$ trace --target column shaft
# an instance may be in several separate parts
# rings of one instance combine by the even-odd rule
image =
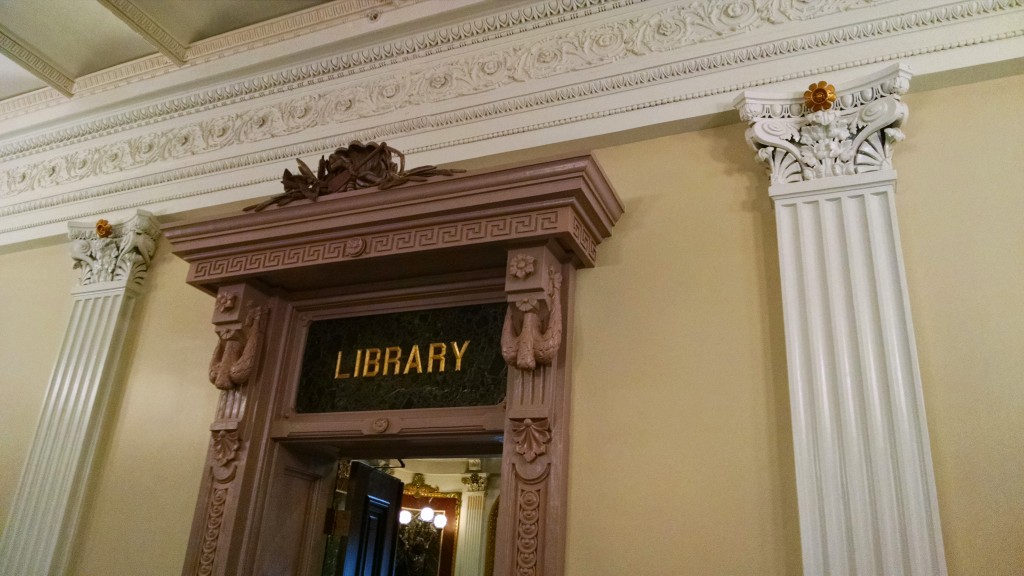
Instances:
[[[935,576],[945,572],[922,394],[893,202],[894,180],[881,179],[892,172],[861,180],[865,183],[803,195],[775,197],[802,536],[806,574]]]

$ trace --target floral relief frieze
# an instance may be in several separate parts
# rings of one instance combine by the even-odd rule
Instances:
[[[826,32],[764,43],[714,55],[687,59],[657,67],[522,96],[504,99],[449,112],[420,116],[294,145],[283,146],[170,170],[137,176],[98,186],[85,187],[41,198],[32,198],[0,207],[0,218],[22,215],[0,227],[0,235],[73,219],[93,217],[104,212],[145,206],[157,201],[180,201],[215,194],[225,189],[268,183],[278,179],[278,174],[267,174],[231,184],[187,189],[152,197],[140,196],[128,200],[108,201],[97,209],[82,209],[68,216],[29,216],[34,213],[81,201],[102,198],[138,189],[156,187],[186,179],[308,155],[341,145],[354,139],[367,140],[391,139],[428,130],[436,130],[508,114],[564,103],[577,99],[608,95],[618,91],[710,72],[730,66],[748,65],[851,43],[872,41],[983,17],[990,17],[1024,7],[1023,0],[980,0],[953,4],[890,16],[839,27]],[[411,155],[486,141],[500,137],[629,113],[633,110],[664,106],[707,97],[718,97],[734,92],[799,78],[819,77],[836,71],[900,60],[919,55],[957,52],[966,47],[1005,42],[1024,36],[1024,30],[1011,30],[976,36],[956,35],[941,43],[924,45],[862,59],[854,59],[777,75],[767,75],[740,83],[713,86],[672,96],[565,117],[558,120],[514,126],[495,132],[486,132],[453,139],[442,139],[405,150]]]
[[[143,135],[15,167],[0,173],[0,198],[162,162],[200,155],[232,145],[245,144],[285,136],[316,126],[334,125],[360,118],[378,116],[406,108],[494,90],[511,83],[521,83],[610,64],[624,58],[642,56],[734,35],[767,25],[814,17],[893,0],[737,0],[726,2],[707,0],[683,6],[671,6],[591,27],[576,27],[532,41],[509,46],[500,50],[449,59],[430,68],[413,70],[404,74],[389,74],[242,112]]]

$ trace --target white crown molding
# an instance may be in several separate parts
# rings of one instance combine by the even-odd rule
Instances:
[[[105,172],[129,170],[158,161],[256,139],[264,139],[327,123],[337,124],[355,118],[388,114],[402,108],[490,91],[511,83],[520,83],[583,70],[619,61],[737,35],[771,24],[815,17],[842,9],[865,6],[868,0],[841,0],[794,12],[789,3],[761,2],[759,7],[741,2],[735,16],[714,2],[682,6],[676,5],[585,28],[575,27],[539,37],[534,36],[498,50],[454,57],[434,66],[392,75],[372,77],[302,97],[262,110],[250,110],[157,133],[151,133],[84,151],[78,151],[32,165],[19,166],[0,175],[0,197],[82,179]],[[295,84],[345,69],[348,62],[362,63],[374,59],[364,51],[278,74],[216,90],[219,96],[276,84]],[[24,141],[0,148],[8,159],[35,152]],[[45,138],[53,147],[56,138],[66,144],[70,135],[64,131]],[[400,52],[392,45],[376,54]],[[178,101],[175,109],[195,103],[190,100]],[[749,55],[729,59],[743,62],[751,60]],[[700,67],[709,69],[717,64],[711,61]],[[545,14],[556,12],[545,4]],[[475,29],[487,29],[478,22]]]
[[[1021,0],[996,0],[949,3],[905,11],[909,2],[890,2],[881,7],[851,10],[852,0],[820,21],[763,22],[752,35],[761,41],[745,46],[728,34],[695,41],[692,35],[660,51],[635,41],[666,15],[694,9],[697,4],[652,0],[643,4],[615,3],[603,11],[587,5],[584,17],[557,16],[558,23],[494,37],[405,60],[400,58],[319,83],[305,77],[306,85],[219,106],[205,102],[165,119],[146,121],[132,113],[155,111],[145,104],[113,117],[77,125],[79,138],[66,147],[37,138],[38,151],[15,151],[11,146],[28,140],[0,142],[0,150],[15,153],[0,165],[0,245],[51,234],[60,222],[138,206],[167,213],[271,194],[280,171],[296,157],[318,156],[352,139],[387,140],[423,163],[453,162],[533,145],[546,144],[728,111],[735,91],[822,74],[838,75],[880,63],[907,60],[921,75],[1024,56]],[[553,44],[561,48],[547,66],[534,66],[543,47]],[[251,85],[286,85],[285,73],[255,78]],[[478,74],[489,69],[501,73],[500,84]],[[229,175],[247,169],[233,187]],[[615,41],[599,45],[606,30]],[[71,137],[70,128],[54,134]],[[838,2],[818,2],[837,9]],[[405,85],[392,81],[405,76]]]
[[[68,79],[64,86],[67,90],[42,89],[0,101],[0,121],[66,103],[66,96],[84,97],[124,87],[176,70],[181,66],[196,65],[297,37],[307,35],[364,18],[378,19],[382,14],[409,7],[424,0],[337,0],[320,5],[196,42],[174,53],[174,58],[165,54],[154,54],[74,79]],[[126,0],[112,0],[119,5]],[[144,29],[143,35],[150,33]]]
[[[594,13],[632,4],[643,0],[547,0],[522,8],[412,35],[386,44],[380,44],[217,86],[133,108],[37,135],[0,141],[0,162],[195,113],[351,76],[379,71],[381,67],[471,46],[483,44],[523,32],[563,22],[566,17],[579,18]],[[362,0],[326,5],[193,44],[190,48],[189,61],[200,62],[218,55],[232,54],[334,25],[355,14],[353,4],[359,5],[361,14],[391,0]],[[79,79],[78,85],[88,81],[98,85],[122,85],[169,66],[164,59],[157,56],[142,59]],[[0,102],[0,121],[20,111],[16,107],[4,108],[12,99]],[[323,12],[333,7],[334,21]]]

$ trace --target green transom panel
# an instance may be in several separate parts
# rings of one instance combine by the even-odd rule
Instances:
[[[487,304],[315,321],[309,327],[296,400],[296,412],[313,413],[496,405],[505,398],[507,367],[501,356],[500,339],[506,303]]]

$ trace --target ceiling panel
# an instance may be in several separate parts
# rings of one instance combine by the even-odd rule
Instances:
[[[157,50],[98,2],[78,0],[1,0],[0,5],[0,19],[5,27],[36,52],[52,62],[57,68],[75,78],[157,52]]]
[[[184,44],[188,44],[233,30],[298,11],[327,2],[323,0],[133,0],[134,4],[159,24],[178,41]]]
[[[47,86],[47,84],[6,57],[0,54],[0,100],[36,90]]]

